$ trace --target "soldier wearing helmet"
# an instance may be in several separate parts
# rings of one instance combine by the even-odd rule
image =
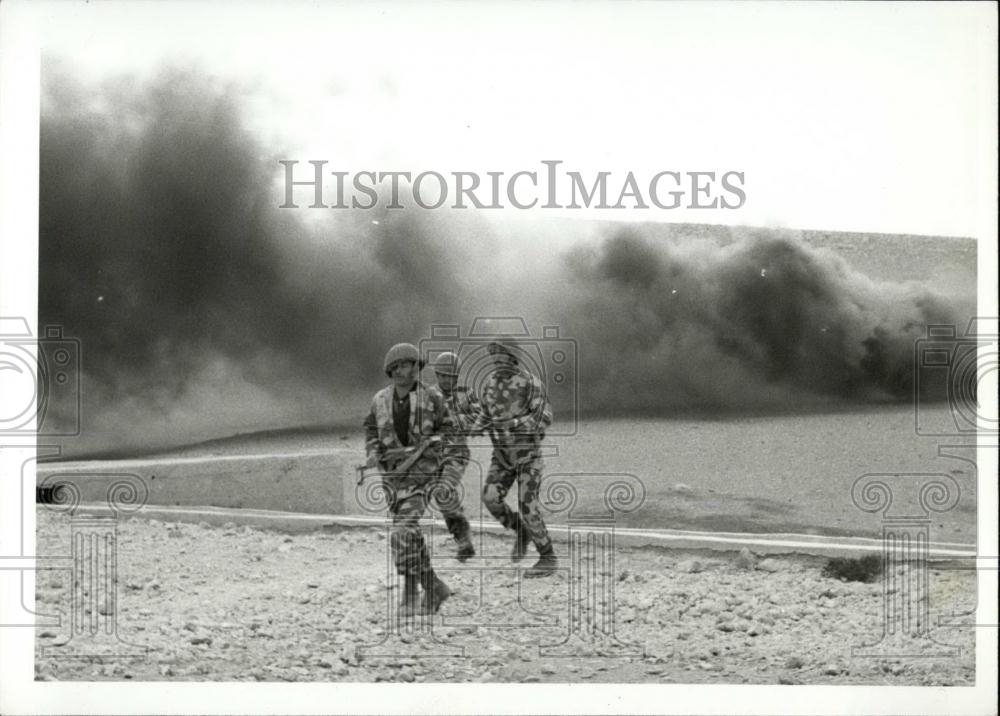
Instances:
[[[484,505],[502,525],[515,532],[515,541],[511,556],[514,561],[521,561],[527,553],[529,543],[534,543],[540,559],[523,574],[527,577],[544,577],[555,573],[557,560],[541,514],[538,494],[542,477],[543,462],[541,452],[541,443],[552,420],[552,413],[544,385],[539,378],[520,365],[517,344],[508,338],[491,342],[487,347],[494,364],[494,369],[487,379],[481,392],[482,415],[476,427],[489,430],[493,446],[491,462],[482,494]],[[518,502],[519,511],[512,510],[506,503],[506,495],[516,479],[519,490]]]
[[[365,419],[367,466],[380,468],[389,499],[389,511],[392,518],[391,547],[396,568],[405,580],[399,611],[401,617],[410,617],[419,613],[434,614],[451,591],[434,573],[419,522],[426,508],[428,492],[441,468],[441,434],[445,412],[443,398],[437,387],[424,385],[418,378],[424,365],[415,346],[402,342],[389,348],[382,368],[393,383],[375,393],[369,413]],[[423,601],[418,603],[421,586],[424,592]]]
[[[474,393],[459,383],[459,357],[453,352],[443,352],[432,362],[439,389],[444,397],[446,411],[443,432],[443,449],[441,473],[434,493],[448,529],[458,544],[457,558],[463,562],[476,554],[469,536],[470,526],[463,510],[461,500],[462,496],[461,481],[470,458],[467,437],[479,411],[478,401]]]

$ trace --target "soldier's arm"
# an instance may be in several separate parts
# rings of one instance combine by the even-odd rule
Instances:
[[[466,394],[468,398],[468,402],[465,410],[461,416],[461,424],[463,429],[467,434],[474,435],[481,435],[488,429],[490,421],[483,405],[474,393],[470,391]]]
[[[439,391],[435,390],[432,395],[432,400],[434,407],[434,435],[441,436],[446,426],[446,421],[448,417],[448,409],[443,394]]]
[[[543,437],[553,419],[552,409],[543,383],[538,378],[532,378],[530,385],[531,394],[528,404],[526,414],[518,418],[515,428],[517,432],[537,434]]]
[[[442,393],[435,389],[430,389],[427,394],[429,399],[432,417],[430,434],[421,435],[422,440],[427,442],[425,454],[433,457],[440,458],[440,452],[447,415],[447,407]]]

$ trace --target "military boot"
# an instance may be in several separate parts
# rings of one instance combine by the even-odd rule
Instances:
[[[513,513],[513,518],[510,527],[515,531],[515,539],[511,554],[512,561],[517,562],[521,561],[526,556],[529,546],[532,541],[530,532],[519,513]]]
[[[432,615],[438,612],[442,603],[451,596],[451,591],[445,583],[439,578],[436,575],[432,569],[428,568],[421,576],[421,582],[424,589],[424,595],[421,607],[421,613],[427,615]]]
[[[557,559],[550,541],[546,547],[539,550],[540,558],[535,564],[524,572],[524,577],[529,578],[540,578],[554,575],[557,569]]]
[[[470,527],[468,520],[463,516],[453,518],[450,522],[449,528],[458,546],[458,550],[456,556],[459,562],[464,562],[475,555],[475,548],[469,537]]]
[[[415,575],[405,575],[405,580],[402,592],[402,597],[398,609],[398,615],[400,620],[410,619],[419,613],[420,606],[419,599],[419,589],[420,583],[418,579]]]
[[[476,554],[474,546],[467,534],[458,543],[457,558],[459,562],[465,562]]]

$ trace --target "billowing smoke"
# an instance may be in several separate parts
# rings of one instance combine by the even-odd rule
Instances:
[[[247,429],[359,421],[372,390],[382,382],[381,360],[389,344],[426,337],[432,323],[469,324],[476,315],[523,315],[529,326],[556,325],[579,343],[579,408],[589,413],[709,409],[779,408],[828,401],[868,401],[911,397],[913,343],[930,323],[960,323],[972,308],[916,284],[875,283],[831,253],[811,248],[794,236],[765,230],[733,234],[725,240],[688,241],[673,227],[604,227],[572,222],[504,229],[470,213],[339,211],[323,216],[279,209],[278,154],[265,151],[244,124],[243,90],[190,71],[171,70],[142,85],[126,80],[86,89],[60,71],[47,71],[43,94],[40,214],[40,324],[61,324],[66,335],[81,339],[83,377],[83,448],[162,445],[221,436]],[[543,235],[555,226],[580,235],[573,248],[554,254]],[[55,404],[50,417],[58,421],[69,407]]]
[[[67,335],[81,339],[84,434],[102,432],[110,442],[162,443],[248,426],[257,427],[343,419],[359,411],[355,401],[378,380],[385,346],[402,339],[416,340],[417,327],[435,320],[458,321],[463,287],[447,266],[462,253],[427,216],[379,217],[371,212],[306,228],[291,212],[278,210],[274,186],[277,157],[265,154],[242,125],[239,88],[220,84],[193,72],[169,71],[145,87],[120,83],[93,94],[58,73],[48,74],[43,103],[40,179],[40,323],[61,325]]]
[[[927,324],[959,324],[971,309],[917,284],[874,283],[831,252],[809,248],[791,232],[736,229],[728,246],[709,241],[676,243],[669,240],[669,231],[641,228],[620,229],[598,247],[574,252],[570,260],[575,293],[567,322],[581,339],[581,382],[592,404],[611,410],[657,410],[665,407],[746,408],[793,406],[835,400],[912,399],[914,387],[914,341],[926,335]]]

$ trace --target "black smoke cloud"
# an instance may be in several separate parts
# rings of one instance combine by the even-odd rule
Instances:
[[[122,78],[95,88],[82,85],[59,67],[49,67],[44,81],[41,144],[39,323],[56,324],[81,341],[83,373],[83,438],[73,449],[162,445],[220,436],[247,429],[358,421],[372,390],[382,382],[381,360],[389,344],[426,337],[433,322],[469,325],[476,315],[523,315],[531,327],[556,324],[579,345],[579,409],[589,413],[673,410],[679,407],[722,409],[780,408],[826,401],[864,401],[905,398],[912,386],[912,345],[928,323],[958,321],[959,305],[915,284],[874,283],[836,257],[776,231],[738,232],[724,241],[684,241],[671,227],[599,227],[564,221],[544,227],[498,228],[468,213],[342,211],[326,215],[277,209],[282,194],[277,153],[264,151],[245,124],[244,89],[191,71],[168,70],[145,84]],[[581,236],[575,247],[554,259],[544,236],[552,227]],[[51,419],[63,420],[68,405],[53,405]]]
[[[914,397],[914,342],[925,335],[927,324],[963,325],[973,309],[972,300],[950,300],[917,283],[875,283],[832,253],[809,247],[791,231],[733,229],[728,245],[710,241],[672,243],[667,229],[619,228],[598,247],[574,251],[569,262],[575,293],[567,323],[580,338],[581,384],[587,387],[591,403],[610,410],[655,410],[669,407],[747,409],[803,406],[820,402],[905,400]],[[924,399],[943,398],[942,385],[924,382]]]
[[[275,178],[278,157],[263,152],[242,123],[241,90],[191,71],[170,70],[142,87],[123,80],[88,89],[56,70],[46,76],[41,130],[39,315],[42,325],[57,324],[81,342],[83,370],[83,430],[110,442],[163,443],[236,429],[245,415],[249,426],[334,420],[359,411],[344,404],[374,385],[386,346],[401,339],[417,340],[416,327],[437,320],[457,322],[462,287],[447,269],[449,261],[462,255],[425,216],[385,217],[369,212],[306,228],[292,212],[277,210]]]

